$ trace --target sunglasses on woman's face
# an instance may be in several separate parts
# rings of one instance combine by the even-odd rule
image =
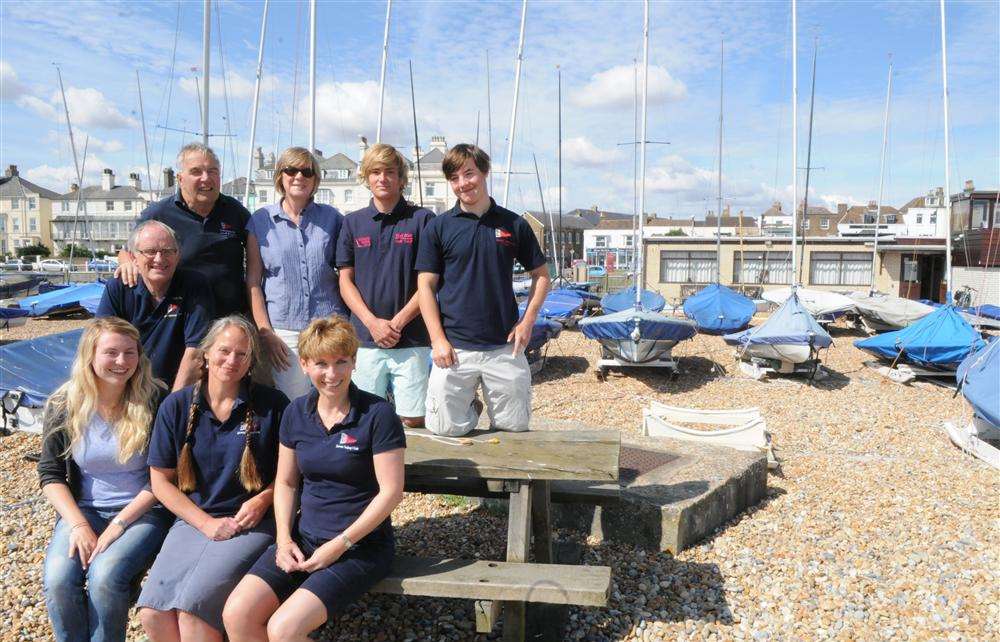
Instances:
[[[286,167],[281,170],[283,174],[289,177],[293,177],[297,174],[301,173],[303,177],[307,178],[311,178],[314,176],[314,172],[312,168]]]

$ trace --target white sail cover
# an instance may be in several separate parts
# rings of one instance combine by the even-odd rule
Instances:
[[[839,314],[855,308],[855,302],[846,296],[833,292],[797,287],[795,291],[803,307],[814,317],[827,317]],[[761,295],[764,299],[780,306],[791,296],[792,288],[786,287],[766,291]]]
[[[933,312],[934,308],[919,302],[901,297],[877,293],[873,295],[866,293],[857,292],[850,295],[859,313],[868,320],[874,321],[877,325],[886,326],[896,329],[906,327]]]

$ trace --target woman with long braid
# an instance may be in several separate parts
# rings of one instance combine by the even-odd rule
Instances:
[[[229,593],[259,556],[274,540],[274,523],[271,508],[277,453],[278,429],[288,398],[275,389],[250,383],[249,373],[260,354],[256,331],[242,316],[234,315],[214,321],[201,344],[205,365],[201,380],[166,397],[157,415],[148,456],[153,493],[177,517],[152,568],[138,601],[143,627],[152,642],[214,642],[223,640],[222,610]]]

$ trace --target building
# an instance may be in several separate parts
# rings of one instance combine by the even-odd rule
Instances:
[[[952,265],[953,265],[951,290],[956,293],[965,287],[972,290],[972,303],[1000,305],[1000,209],[998,205],[1000,190],[976,190],[971,180],[966,182],[964,192],[951,196]]]
[[[583,217],[564,214],[560,217],[557,213],[546,213],[535,211],[528,211],[523,213],[523,217],[529,224],[537,238],[543,252],[551,263],[555,265],[554,247],[558,248],[559,260],[563,267],[568,267],[576,260],[584,257],[584,235],[586,230],[593,228],[593,224]],[[549,223],[550,217],[554,229],[550,229]],[[557,240],[553,247],[553,238]]]
[[[127,185],[117,185],[113,169],[105,168],[102,173],[101,184],[80,188],[74,183],[69,191],[53,200],[53,214],[51,222],[51,235],[54,253],[58,254],[71,242],[91,248],[97,253],[112,254],[125,247],[136,218],[148,202],[149,190],[143,191],[138,173],[129,174]]]
[[[320,150],[316,151],[320,166],[320,183],[316,196],[316,201],[334,206],[345,214],[368,205],[371,196],[367,186],[360,182],[358,176],[361,160],[368,146],[366,139],[362,138],[358,146],[356,160],[341,152],[325,158]],[[441,167],[447,147],[444,136],[433,136],[430,143],[430,150],[419,155],[419,168],[410,158],[406,158],[409,168],[409,179],[403,195],[407,200],[424,206],[438,214],[452,207],[453,198]],[[255,155],[254,183],[252,187],[251,210],[276,201],[274,182],[275,156],[273,152],[265,155],[259,147]]]
[[[947,232],[945,219],[946,209],[943,193],[943,188],[937,187],[928,192],[926,196],[917,197],[911,200],[901,208],[899,212],[906,230],[905,235],[909,237],[928,237],[945,238]]]
[[[53,209],[53,201],[60,197],[56,192],[39,186],[20,177],[17,166],[12,164],[7,169],[0,181],[0,254],[13,254],[17,248],[40,244],[51,248],[50,222]]]

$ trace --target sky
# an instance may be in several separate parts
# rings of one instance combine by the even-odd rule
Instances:
[[[57,75],[61,70],[79,159],[85,157],[85,184],[93,184],[107,166],[123,181],[129,172],[147,173],[141,123],[145,122],[153,184],[184,142],[200,138],[199,81],[202,74],[203,2],[5,2],[0,5],[0,165],[17,164],[22,177],[59,192],[67,192],[76,175]],[[647,142],[645,211],[662,216],[700,217],[716,209],[720,96],[720,48],[724,51],[722,189],[724,204],[756,216],[778,199],[787,211],[792,199],[791,136],[791,2],[651,2]],[[889,59],[894,64],[883,202],[898,207],[945,182],[939,2],[883,2],[810,2],[798,2],[799,196],[805,180],[813,54],[817,58],[811,152],[810,205],[862,204],[877,198]],[[561,79],[562,211],[580,207],[632,212],[635,206],[635,79],[642,66],[642,2],[528,1],[508,208],[556,210],[559,203],[559,70]],[[494,160],[493,194],[502,203],[521,2],[396,1],[392,8],[382,139],[412,154],[414,135],[409,66],[412,62],[417,128],[423,149],[433,136],[444,136],[449,144],[477,141]],[[946,2],[951,135],[951,192],[958,192],[968,178],[980,189],[1000,187],[1000,1]],[[340,151],[357,158],[359,135],[375,141],[385,2],[323,2],[317,2],[316,147],[327,155]],[[247,173],[253,88],[264,2],[212,0],[212,55],[210,65],[210,144],[220,153],[226,180]],[[308,143],[309,2],[287,0],[270,2],[256,140],[266,153]],[[140,113],[137,71],[141,80],[143,108]]]

